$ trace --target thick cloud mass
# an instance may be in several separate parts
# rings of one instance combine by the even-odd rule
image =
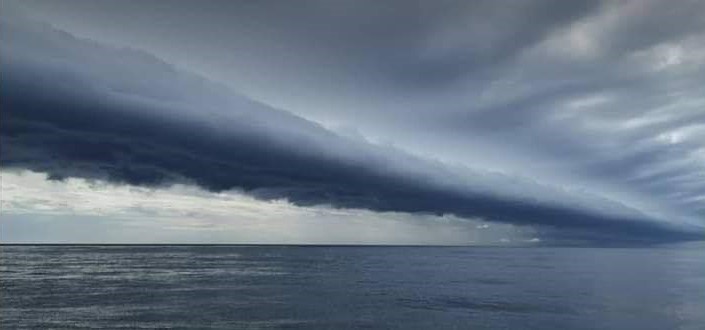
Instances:
[[[550,234],[573,238],[645,240],[674,240],[698,238],[699,231],[658,222],[625,206],[597,199],[599,207],[586,207],[586,198],[520,180],[452,169],[399,152],[339,137],[314,124],[228,92],[225,88],[200,78],[188,75],[149,55],[128,49],[113,49],[63,33],[50,27],[15,18],[2,20],[3,40],[7,46],[2,49],[1,127],[2,167],[47,172],[51,178],[78,177],[102,179],[125,184],[155,186],[181,182],[192,183],[213,191],[238,189],[263,199],[285,198],[298,205],[328,204],[337,207],[390,211],[447,214],[520,224],[545,225],[562,231],[547,230]],[[535,191],[541,191],[543,196],[529,198]],[[507,193],[510,188],[520,192]]]
[[[3,71],[0,92],[1,166],[45,172],[52,178],[79,177],[135,185],[156,186],[190,182],[212,191],[238,189],[262,199],[286,199],[297,205],[330,205],[336,207],[418,213],[449,214],[517,224],[541,225],[545,235],[561,239],[663,241],[701,239],[702,229],[660,221],[621,204],[596,197],[544,186],[522,179],[455,168],[407,155],[400,151],[338,136],[313,123],[229,92],[225,87],[186,73],[152,56],[135,50],[110,48],[18,17],[10,18],[3,16],[1,62]]]

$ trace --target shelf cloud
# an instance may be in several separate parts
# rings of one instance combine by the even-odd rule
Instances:
[[[705,125],[704,99],[695,95],[705,57],[689,51],[704,36],[696,31],[702,20],[679,20],[681,13],[661,14],[646,3],[611,9],[610,5],[589,2],[515,4],[518,8],[499,10],[494,3],[473,2],[470,9],[456,4],[398,13],[377,3],[372,7],[352,5],[350,16],[340,16],[342,8],[319,6],[314,10],[248,7],[245,13],[252,21],[233,23],[236,37],[251,23],[252,35],[237,42],[227,32],[209,37],[214,46],[200,49],[215,55],[214,63],[222,62],[224,54],[250,61],[255,69],[276,62],[269,70],[261,69],[256,86],[210,72],[214,68],[193,63],[194,58],[161,56],[159,49],[145,51],[120,45],[119,36],[101,38],[62,31],[59,17],[55,26],[40,21],[42,4],[29,2],[23,11],[37,10],[34,18],[17,8],[13,15],[2,14],[0,61],[0,164],[4,170],[28,170],[47,174],[50,181],[77,178],[166,190],[175,184],[194,185],[211,192],[236,191],[264,201],[285,200],[296,206],[451,216],[532,227],[543,240],[606,242],[664,242],[702,239],[705,232],[699,220],[704,214],[705,179],[702,175]],[[646,12],[674,23],[651,33],[652,39],[639,38],[632,30],[644,23],[631,15],[632,25],[610,19],[613,10]],[[314,87],[308,90],[291,87],[297,98],[271,97],[277,90],[272,78],[289,87],[298,78]],[[380,90],[390,90],[389,99],[427,100],[387,107],[381,115],[376,110],[384,104]],[[324,86],[328,75],[340,76],[340,86],[352,86],[347,95]],[[313,111],[299,110],[319,85],[323,95]],[[327,124],[330,120],[359,128],[361,136],[344,134]],[[251,55],[276,46],[279,40],[283,50],[259,60]],[[338,95],[342,103],[339,112],[322,113]],[[243,46],[241,57],[218,44]],[[363,137],[368,132],[394,144],[379,143]],[[349,100],[368,92],[371,99],[355,104]],[[165,39],[190,36],[179,28]],[[131,11],[130,4],[102,4],[123,7],[115,15]],[[185,12],[166,10],[166,22]],[[255,18],[277,23],[265,30]],[[225,72],[237,78],[236,72],[222,64]],[[361,16],[371,20],[359,30]],[[209,28],[226,23],[217,17]],[[663,199],[659,207],[641,207]],[[147,24],[140,17],[132,29]],[[677,38],[683,42],[676,46],[666,42]],[[145,3],[146,12],[158,3]],[[291,54],[290,64],[279,57]],[[391,25],[381,24],[392,15]],[[689,70],[673,67],[688,64]],[[470,93],[455,92],[469,87]],[[424,102],[438,102],[429,108]]]

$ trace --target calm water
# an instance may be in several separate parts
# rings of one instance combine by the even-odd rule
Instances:
[[[571,329],[705,329],[705,245],[687,245],[655,248],[501,248],[443,247],[257,247],[235,246],[1,246],[0,321],[1,329],[27,328],[333,328]]]

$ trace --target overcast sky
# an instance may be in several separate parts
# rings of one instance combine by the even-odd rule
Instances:
[[[2,180],[0,239],[5,242],[113,242],[465,244],[609,243],[678,241],[705,237],[705,14],[703,1],[139,1],[3,1],[0,16],[0,104],[0,160]]]

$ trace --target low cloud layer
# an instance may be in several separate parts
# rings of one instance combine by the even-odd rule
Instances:
[[[546,236],[562,239],[668,241],[701,238],[702,228],[663,221],[616,202],[597,197],[542,185],[524,179],[457,168],[411,156],[400,151],[338,136],[313,123],[229,92],[226,88],[194,75],[188,74],[148,54],[135,50],[110,48],[93,41],[79,39],[51,27],[17,17],[2,17],[3,47],[0,52],[3,71],[0,104],[3,119],[0,123],[2,167],[10,169],[25,169],[47,173],[52,180],[76,177],[140,186],[159,187],[177,183],[194,184],[214,192],[236,190],[266,200],[283,199],[300,206],[322,205],[389,212],[444,214],[524,225],[539,225]]]
[[[145,52],[111,47],[93,40],[79,38],[51,26],[26,19],[19,15],[2,15],[2,30],[0,108],[3,119],[0,123],[0,165],[7,169],[26,169],[48,174],[53,181],[74,177],[147,187],[166,187],[177,183],[196,185],[211,192],[238,191],[263,200],[285,200],[299,206],[323,205],[336,208],[421,214],[448,215],[536,227],[540,236],[557,241],[626,241],[653,242],[701,239],[704,228],[678,220],[686,216],[670,217],[589,192],[538,182],[516,175],[506,175],[428,160],[399,150],[337,135],[320,125],[232,92],[226,87],[176,67]],[[688,143],[664,148],[657,144],[646,144],[617,158],[573,139],[567,131],[546,129],[554,134],[535,134],[543,123],[531,122],[546,115],[545,109],[559,104],[575,110],[557,114],[557,123],[568,122],[583,108],[601,106],[601,96],[584,97],[584,81],[571,86],[544,87],[548,99],[534,94],[509,97],[506,105],[491,104],[466,113],[446,112],[427,124],[432,126],[451,120],[437,129],[508,132],[507,125],[513,125],[512,135],[538,143],[547,160],[562,152],[585,163],[600,162],[600,167],[585,166],[586,177],[596,170],[601,178],[615,178],[622,171],[634,172],[635,163],[653,164],[658,158],[671,158],[675,164],[660,171],[644,172],[643,180],[691,163],[678,164],[678,154],[699,149]],[[577,17],[569,15],[563,20],[526,30],[525,45],[509,42],[506,47],[477,57],[477,67],[491,67],[494,61],[505,61],[548,36],[556,26],[564,26]],[[428,69],[439,74],[435,79],[457,84],[467,72],[451,64],[448,70]],[[687,179],[694,172],[678,171],[687,177],[665,176],[663,180],[684,180],[698,192],[700,181]],[[663,137],[668,142],[690,138],[688,132]],[[698,203],[698,194],[689,194],[682,202]],[[598,9],[589,2],[579,13]],[[423,70],[423,62],[410,65]],[[451,79],[441,73],[461,75]],[[659,183],[655,178],[644,184]],[[499,30],[497,38],[506,39]]]

